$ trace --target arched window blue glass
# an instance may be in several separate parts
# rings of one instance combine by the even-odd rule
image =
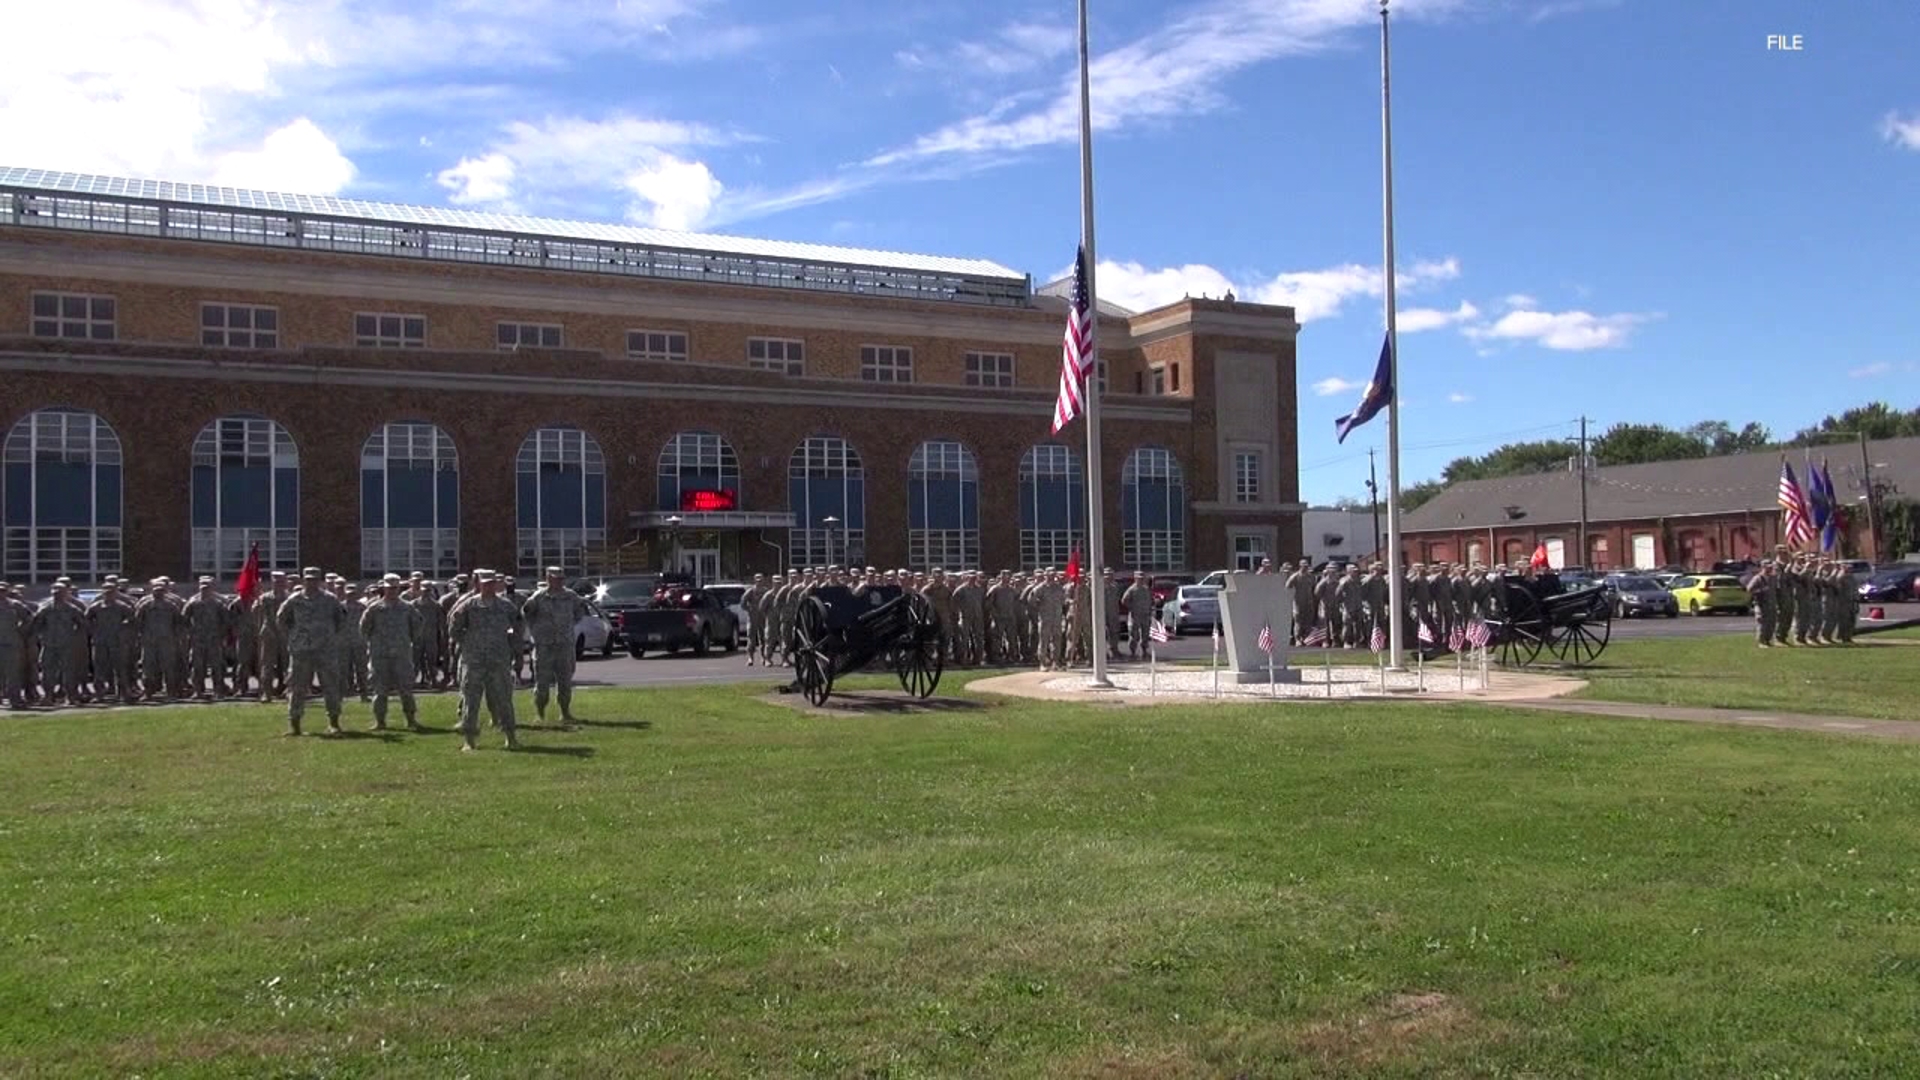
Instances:
[[[795,518],[788,538],[788,563],[796,569],[841,564],[865,563],[864,470],[861,457],[845,439],[829,436],[816,436],[805,439],[791,455],[789,469],[789,506]]]
[[[1170,451],[1156,447],[1141,447],[1131,452],[1123,467],[1121,500],[1123,561],[1127,568],[1150,571],[1172,571],[1186,569],[1186,491],[1182,469]]]
[[[741,470],[734,448],[721,436],[703,431],[677,433],[663,448],[658,467],[658,509],[665,512],[677,512],[683,509],[682,493],[688,491],[733,491],[738,499],[741,486]]]
[[[932,439],[919,445],[910,458],[908,492],[909,528],[908,567],[918,570],[940,568],[950,571],[980,568],[979,513],[979,475],[976,456],[960,442]]]
[[[228,579],[239,572],[252,546],[258,545],[261,570],[299,570],[299,454],[290,434],[274,420],[249,414],[219,417],[200,431],[192,446],[191,495],[191,555],[194,573]]]
[[[1023,568],[1064,567],[1075,548],[1083,545],[1086,526],[1087,498],[1085,479],[1080,460],[1070,447],[1053,442],[1033,445],[1022,458],[1019,469],[1020,547]]]
[[[120,441],[111,427],[96,413],[57,406],[36,411],[16,422],[5,440],[0,481],[0,536],[4,537],[4,575],[8,581],[41,583],[67,575],[88,585],[122,568],[122,455]]]
[[[548,566],[558,566],[574,574],[583,572],[587,547],[604,545],[606,538],[605,460],[598,442],[579,428],[554,427],[535,430],[523,443],[516,461],[516,502],[519,574],[534,579]]]
[[[457,455],[450,435],[434,424],[419,422],[394,422],[374,431],[363,446],[361,463],[362,573],[371,577],[390,572],[405,574],[418,570],[438,579],[456,572],[459,564],[459,480]]]

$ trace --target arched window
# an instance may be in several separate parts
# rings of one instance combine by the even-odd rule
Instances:
[[[4,522],[4,576],[14,582],[46,582],[65,575],[90,585],[103,575],[121,571],[122,485],[122,447],[113,429],[96,413],[72,408],[45,408],[29,414],[14,425],[4,444],[4,469],[0,473],[0,517]]]
[[[1155,447],[1140,447],[1131,453],[1123,466],[1121,503],[1123,560],[1126,567],[1137,570],[1168,571],[1186,568],[1186,493],[1182,468],[1169,451]]]
[[[372,432],[363,448],[361,466],[362,572],[370,577],[390,572],[405,574],[418,570],[437,578],[455,573],[459,563],[459,484],[457,454],[450,434],[435,425],[421,422],[394,422]]]
[[[194,572],[229,580],[243,566],[251,546],[258,544],[261,570],[299,570],[299,454],[290,434],[274,420],[252,415],[231,415],[218,418],[201,430],[193,443],[191,486],[191,555]]]
[[[1019,467],[1020,557],[1023,568],[1064,567],[1076,547],[1084,544],[1087,510],[1085,477],[1079,457],[1069,446],[1053,443],[1035,444],[1024,454]]]
[[[789,506],[795,518],[789,533],[788,564],[796,568],[859,563],[865,560],[864,525],[864,468],[859,454],[845,439],[819,435],[805,439],[791,454],[789,472]],[[830,526],[825,519],[839,519]]]
[[[548,566],[558,566],[573,574],[584,571],[586,548],[606,543],[605,459],[597,441],[580,429],[568,427],[539,428],[527,437],[518,453],[516,467],[517,537],[519,574],[535,579]]]
[[[976,456],[962,444],[954,441],[926,441],[916,448],[910,459],[908,493],[909,524],[908,563],[912,569],[944,568],[950,571],[981,568],[978,506],[979,480]]]
[[[663,448],[659,461],[658,480],[658,509],[669,513],[687,509],[682,500],[682,493],[703,490],[725,490],[734,492],[737,499],[741,483],[740,465],[733,447],[721,436],[703,431],[677,433]]]

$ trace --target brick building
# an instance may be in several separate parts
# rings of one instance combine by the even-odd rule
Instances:
[[[351,574],[559,565],[586,572],[681,565],[717,577],[829,562],[992,568],[1063,563],[1084,532],[1084,428],[1048,439],[1066,301],[1020,274],[987,262],[0,168],[0,424],[7,433],[0,482],[5,579],[235,572],[254,543],[272,568],[319,564]],[[1140,314],[1102,305],[1103,475],[1109,565],[1150,569],[1208,568],[1299,551],[1293,311],[1283,307],[1190,299]]]
[[[1587,479],[1587,555],[1579,558],[1580,476],[1573,470],[1459,483],[1402,517],[1403,557],[1412,562],[1511,562],[1528,558],[1544,543],[1554,567],[1583,565],[1596,570],[1677,566],[1706,571],[1716,561],[1758,557],[1782,541],[1777,497],[1782,457],[1778,450],[1707,458],[1589,469]],[[1845,443],[1815,451],[1812,460],[1828,462],[1845,523],[1844,552],[1850,557],[1877,559],[1899,557],[1877,551],[1863,477],[1902,492],[1920,491],[1920,438],[1899,438],[1859,444]],[[1807,482],[1803,452],[1794,450],[1787,456],[1803,488]]]

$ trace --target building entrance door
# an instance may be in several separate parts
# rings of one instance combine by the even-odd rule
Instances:
[[[682,560],[685,571],[692,574],[698,583],[703,585],[720,579],[720,553],[718,549],[685,549],[682,553]]]

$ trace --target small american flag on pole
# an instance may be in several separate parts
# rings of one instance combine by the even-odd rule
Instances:
[[[1423,621],[1419,624],[1417,636],[1419,641],[1426,644],[1435,644],[1435,636],[1431,628],[1426,622]]]
[[[1058,397],[1051,431],[1056,435],[1084,410],[1088,376],[1094,365],[1095,345],[1095,318],[1090,306],[1087,285],[1085,245],[1077,251],[1065,334]]]
[[[1328,629],[1323,626],[1316,626],[1304,638],[1302,644],[1309,647],[1325,644],[1328,640]]]
[[[1263,625],[1257,639],[1257,646],[1263,653],[1272,654],[1274,647],[1274,640],[1270,625]]]
[[[1490,626],[1483,620],[1475,620],[1469,628],[1467,635],[1469,643],[1479,648],[1485,648],[1490,642],[1492,634]]]
[[[1457,653],[1462,651],[1467,642],[1466,630],[1457,624],[1451,630],[1448,637],[1448,650]]]
[[[1371,651],[1377,653],[1383,651],[1387,644],[1387,635],[1383,628],[1376,626],[1372,631],[1369,642]]]
[[[1156,621],[1150,624],[1149,634],[1151,641],[1165,643],[1172,639],[1164,623]]]

